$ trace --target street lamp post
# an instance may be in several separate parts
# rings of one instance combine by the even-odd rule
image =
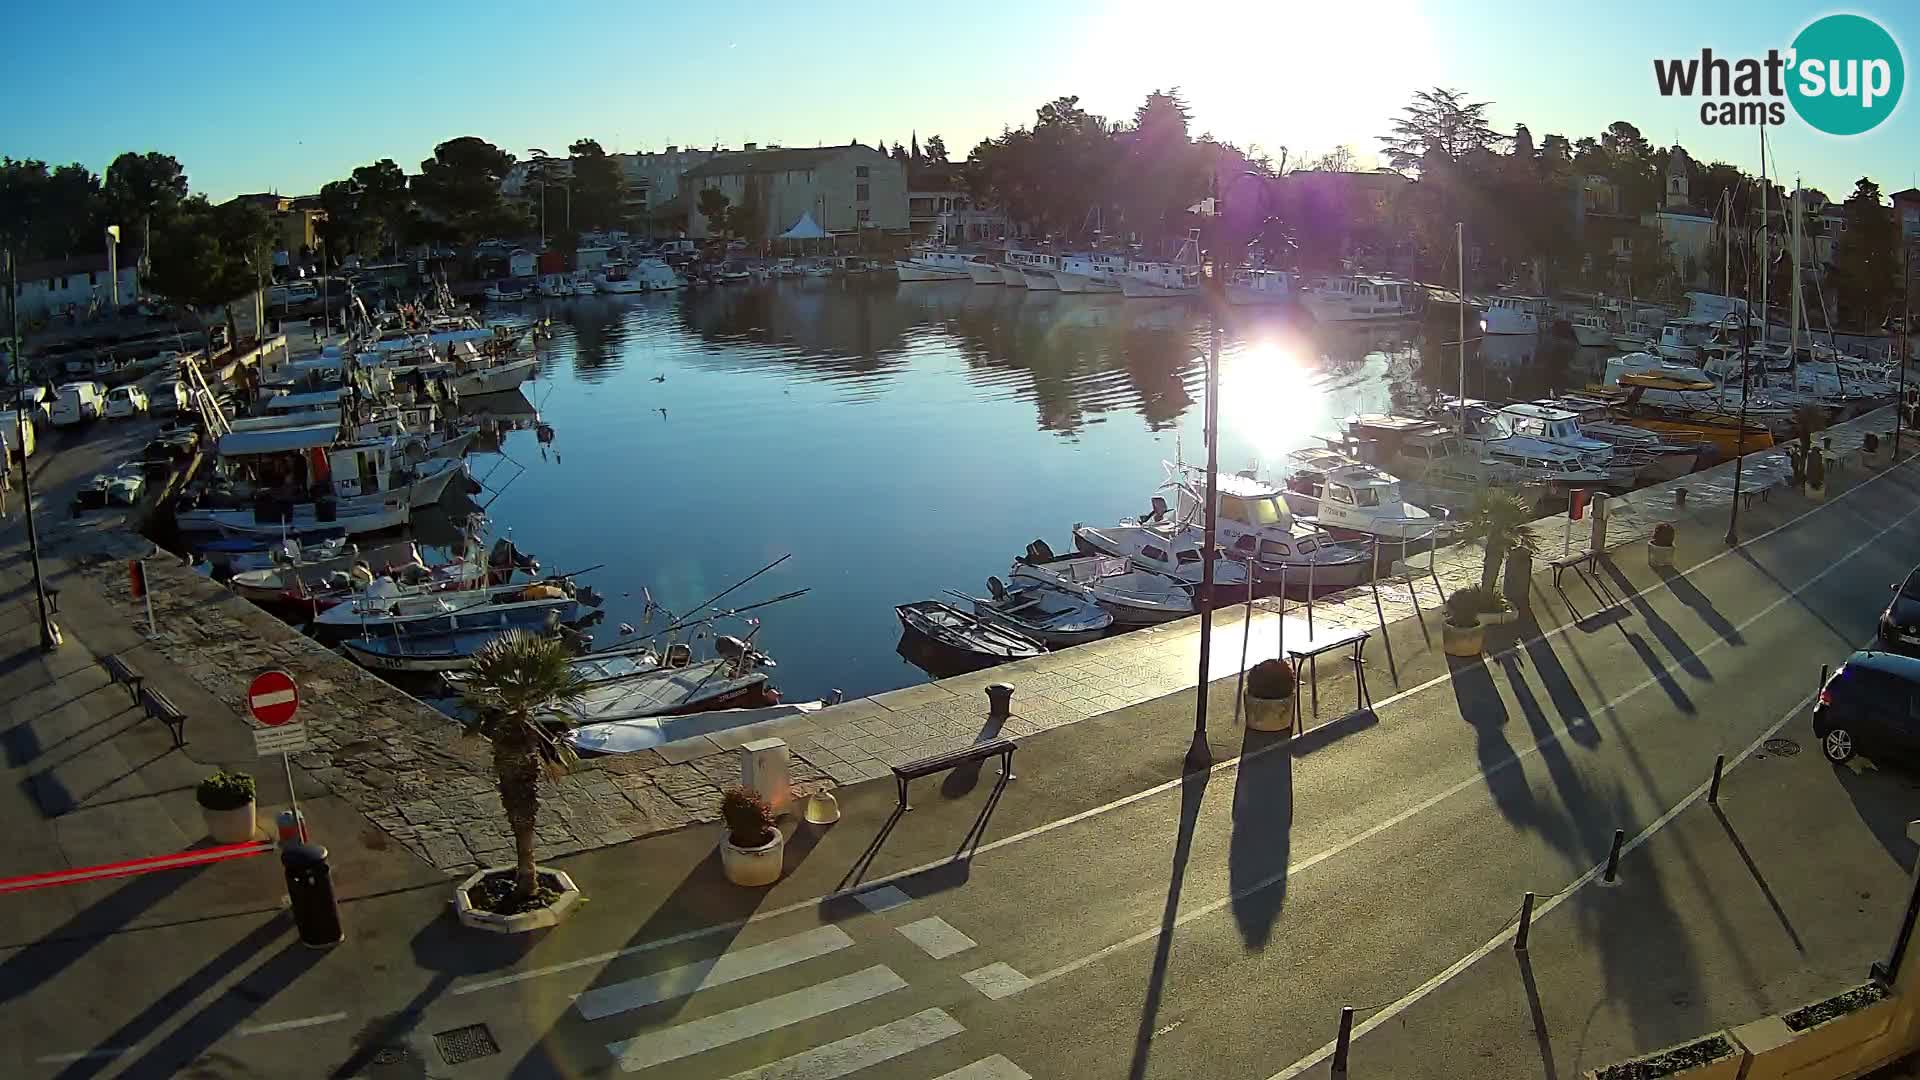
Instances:
[[[24,399],[24,384],[21,380],[22,360],[22,344],[18,329],[17,299],[18,294],[16,257],[10,249],[7,253],[8,279],[6,289],[8,300],[9,326],[9,349],[16,392],[14,404],[18,438],[23,451],[21,477],[31,566],[37,603],[41,650],[52,651],[63,643],[63,635],[51,616],[40,560],[33,502],[32,477],[24,451],[26,445],[27,405]],[[5,452],[4,443],[0,441],[0,452]]]
[[[1898,338],[1899,381],[1896,400],[1896,423],[1891,451],[1892,463],[1897,464],[1907,407],[1906,394],[1906,379],[1909,360],[1911,274],[1913,238],[1903,238],[1903,306]]]
[[[107,226],[105,230],[107,252],[109,263],[109,280],[112,311],[117,312],[120,304],[117,257],[117,250],[120,237],[120,227],[116,224]]]

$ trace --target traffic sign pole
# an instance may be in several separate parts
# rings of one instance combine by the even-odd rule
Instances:
[[[261,746],[263,733],[269,746],[277,744],[281,755],[296,827],[301,821],[297,795],[290,763],[290,747],[305,748],[304,726],[295,720],[299,702],[298,688],[290,673],[278,668],[270,668],[258,673],[249,685],[248,696],[250,712],[268,731],[255,733],[256,745]]]

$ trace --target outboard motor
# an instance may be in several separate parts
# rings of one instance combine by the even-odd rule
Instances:
[[[1026,560],[1031,563],[1043,563],[1051,560],[1055,557],[1053,552],[1043,539],[1036,539],[1026,547]]]
[[[1157,522],[1166,518],[1170,514],[1170,509],[1164,498],[1155,495],[1151,500],[1151,509],[1144,519],[1148,522]]]

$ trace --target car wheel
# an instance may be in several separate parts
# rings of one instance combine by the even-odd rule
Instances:
[[[1836,764],[1843,764],[1849,761],[1855,756],[1856,750],[1853,738],[1848,730],[1842,727],[1831,729],[1821,740],[1822,752],[1828,760]]]

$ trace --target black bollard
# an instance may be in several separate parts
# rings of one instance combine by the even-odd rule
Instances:
[[[1616,829],[1603,877],[1604,884],[1612,884],[1616,880],[1624,837],[1624,830]]]
[[[987,686],[985,691],[989,701],[989,718],[1004,718],[1010,716],[1010,703],[1015,689],[1010,683],[997,682]]]
[[[1529,891],[1524,894],[1514,945],[1516,952],[1526,952],[1528,947],[1529,934],[1535,899],[1535,894]]]
[[[1330,1075],[1335,1080],[1344,1080],[1348,1075],[1348,1062],[1354,1011],[1352,1007],[1342,1007],[1337,1038],[1332,1060]]]
[[[1719,790],[1721,783],[1725,760],[1724,754],[1716,756],[1707,801],[1711,804],[1717,804]]]
[[[313,947],[327,947],[339,943],[344,937],[330,877],[326,847],[317,844],[296,843],[285,846],[281,852],[291,909],[301,943]]]

